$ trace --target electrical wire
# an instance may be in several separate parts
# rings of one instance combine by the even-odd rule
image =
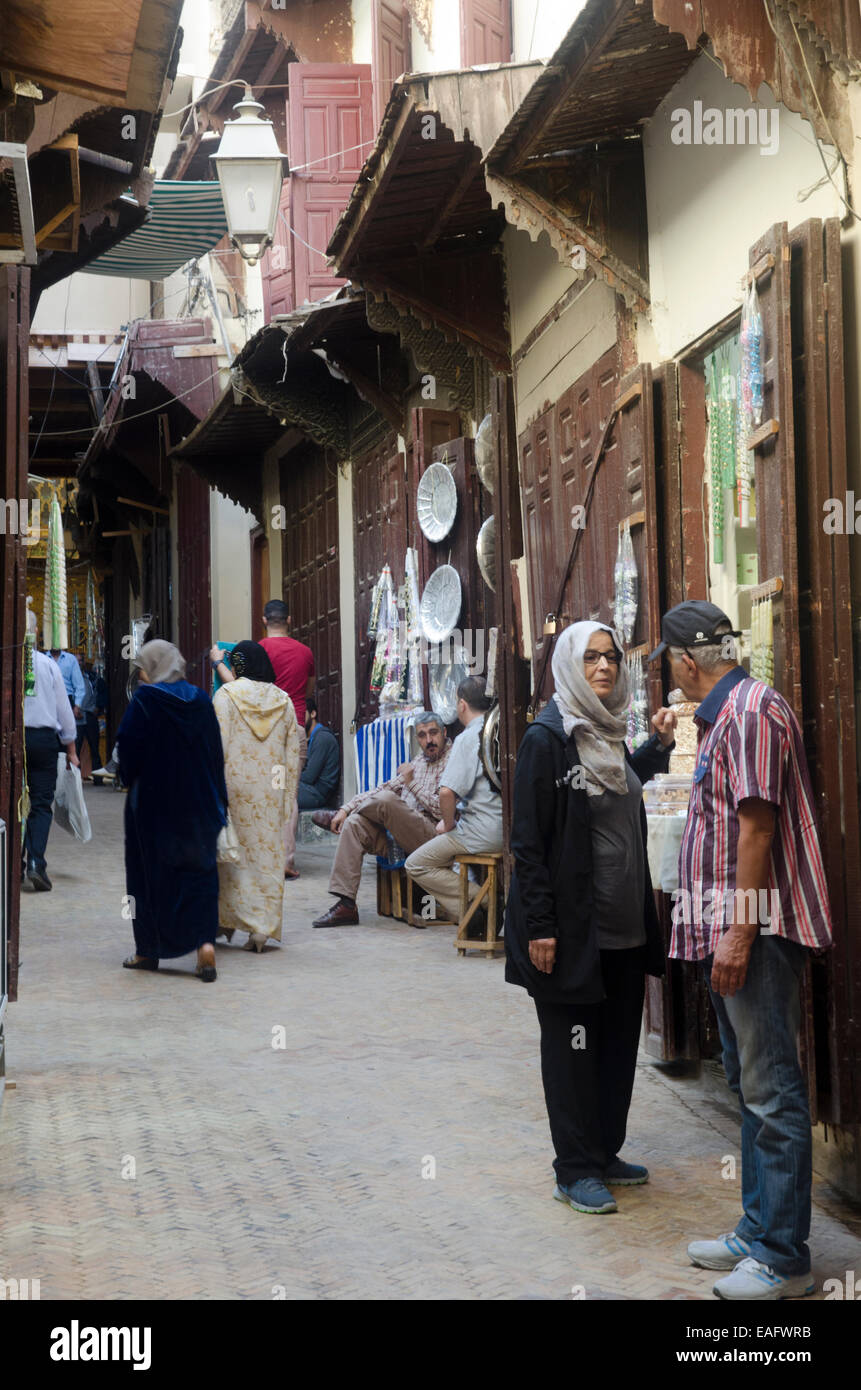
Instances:
[[[80,435],[89,435],[93,437],[99,432],[99,426],[76,430],[50,431],[45,433],[45,437],[68,437]],[[164,413],[171,403],[165,404],[164,403],[143,411],[122,417],[122,424],[156,413]],[[207,382],[212,380],[220,374],[220,368],[183,392],[175,393],[172,399],[179,400],[192,393]]]

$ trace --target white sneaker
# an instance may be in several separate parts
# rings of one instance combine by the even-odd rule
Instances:
[[[728,1300],[777,1300],[804,1296],[813,1292],[815,1287],[812,1272],[794,1276],[781,1276],[768,1266],[752,1257],[747,1257],[739,1262],[730,1274],[719,1280],[713,1287],[713,1292],[717,1297]]]
[[[750,1244],[732,1232],[710,1240],[695,1241],[688,1245],[687,1252],[690,1259],[693,1264],[706,1269],[731,1270],[744,1258],[750,1254]]]

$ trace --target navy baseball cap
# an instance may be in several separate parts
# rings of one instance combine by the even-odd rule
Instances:
[[[690,647],[718,644],[725,636],[739,637],[741,632],[730,628],[716,636],[715,629],[731,622],[728,616],[714,604],[703,600],[687,600],[670,609],[663,617],[661,627],[661,641],[646,659],[650,661],[662,654],[669,646]]]

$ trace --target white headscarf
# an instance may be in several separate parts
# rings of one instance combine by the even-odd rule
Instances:
[[[185,678],[186,663],[180,652],[173,644],[162,639],[154,639],[144,644],[133,660],[133,664],[143,670],[150,684],[161,683],[174,683]]]
[[[608,632],[619,652],[624,652],[623,645],[614,629],[600,622],[579,621],[564,629],[557,640],[552,658],[552,670],[556,689],[554,698],[560,710],[566,735],[575,734],[578,754],[585,771],[587,794],[594,796],[609,791],[625,795],[627,787],[624,741],[627,729],[626,711],[629,701],[629,678],[624,656],[619,666],[616,683],[606,699],[600,699],[585,677],[583,658],[596,631]]]

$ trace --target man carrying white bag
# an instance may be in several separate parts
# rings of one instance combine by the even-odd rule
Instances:
[[[75,749],[76,723],[60,672],[55,662],[39,651],[33,651],[35,691],[24,698],[25,751],[29,807],[23,845],[23,868],[35,891],[50,891],[52,887],[47,871],[45,854],[52,821],[53,803],[60,767],[64,778],[69,771],[76,773],[80,792],[79,761]],[[83,838],[90,839],[89,820]],[[68,791],[64,789],[64,807],[68,805]],[[64,746],[65,754],[57,753]]]

